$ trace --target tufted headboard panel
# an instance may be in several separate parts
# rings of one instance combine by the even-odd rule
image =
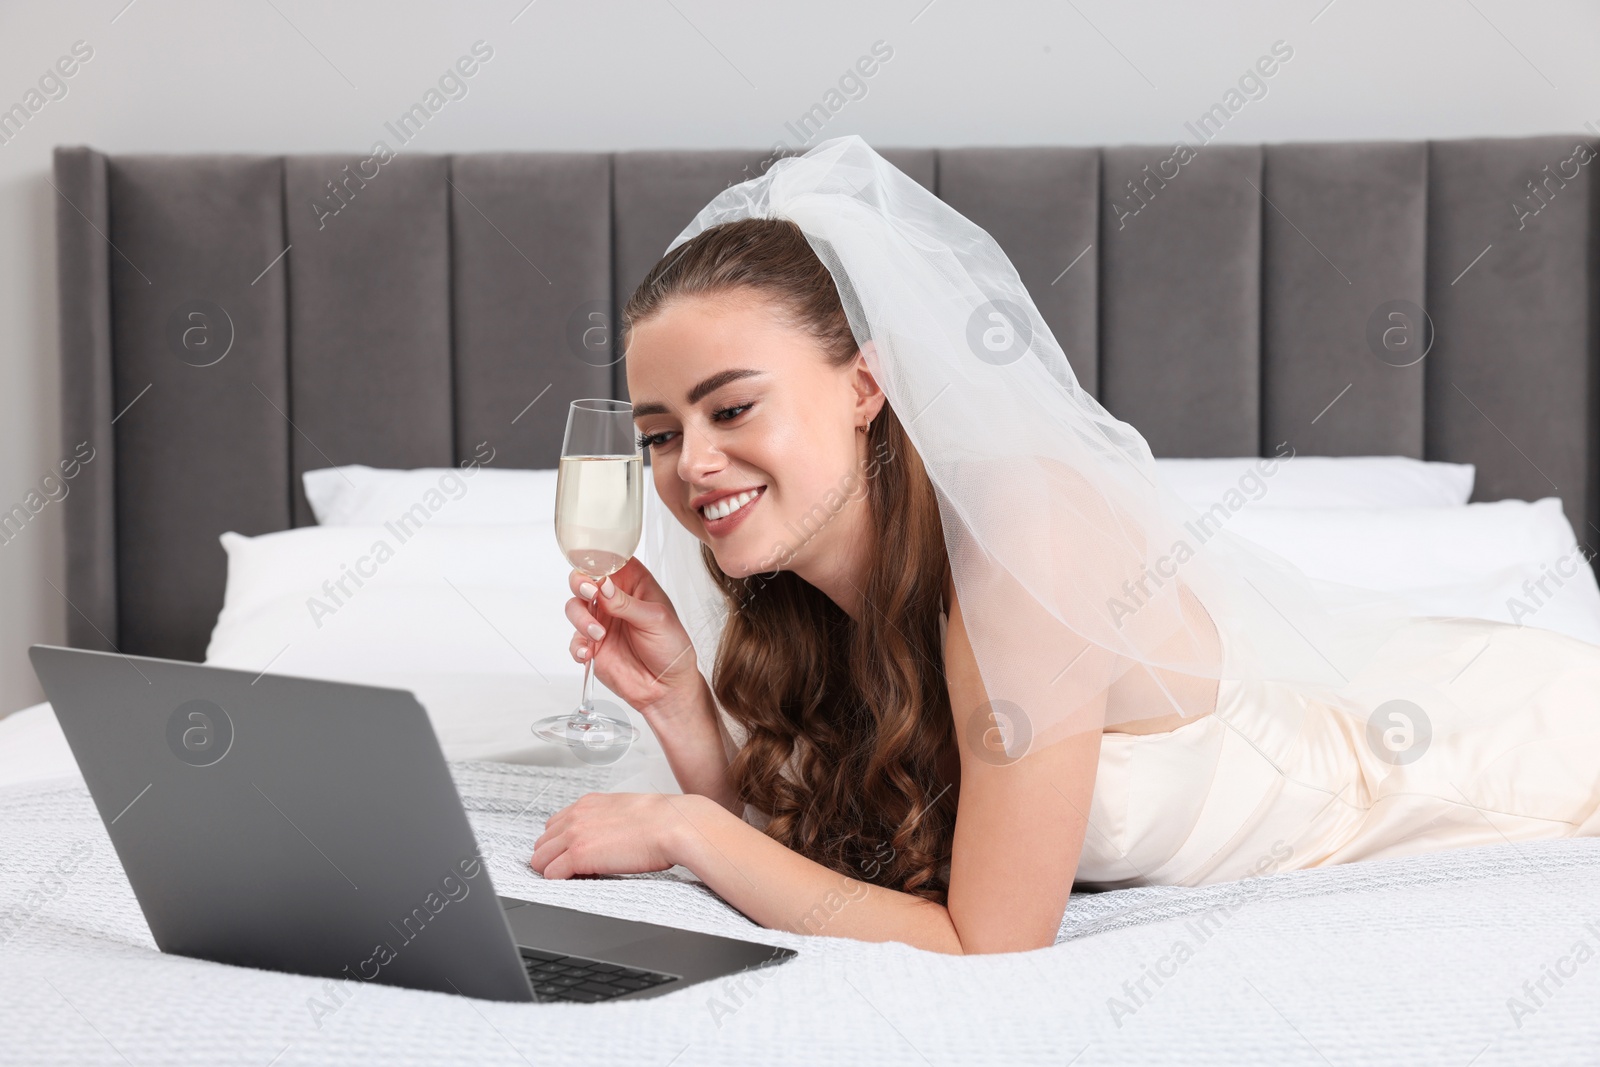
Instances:
[[[258,534],[313,522],[298,481],[304,469],[350,462],[389,467],[450,466],[489,441],[497,466],[554,467],[571,398],[627,394],[611,316],[678,233],[718,190],[761,171],[763,152],[719,150],[359,156],[112,155],[74,146],[55,151],[65,448],[95,447],[65,502],[70,644],[199,660],[221,604],[226,572],[220,532]],[[1561,497],[1579,538],[1600,545],[1600,468],[1596,454],[1596,205],[1593,137],[1556,135],[1514,139],[1259,145],[879,149],[894,164],[989,231],[1011,257],[1085,387],[1145,434],[1157,456],[1261,456],[1286,440],[1302,455],[1396,454],[1477,464],[1477,499]]]

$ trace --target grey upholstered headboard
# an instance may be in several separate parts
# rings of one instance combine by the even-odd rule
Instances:
[[[626,394],[609,318],[684,225],[721,188],[759,172],[763,152],[711,151],[364,156],[108,156],[82,147],[56,150],[65,446],[96,448],[65,502],[71,644],[198,660],[220,607],[226,572],[220,532],[263,533],[313,521],[297,479],[306,468],[353,462],[392,467],[451,465],[488,440],[498,466],[554,467],[570,398]],[[1595,534],[1600,481],[1596,452],[1596,216],[1592,137],[1544,136],[1524,139],[1200,147],[882,149],[886,157],[989,231],[1009,253],[1084,385],[1167,456],[1259,455],[1288,440],[1299,454],[1393,454],[1476,463],[1478,499],[1561,495],[1580,539]],[[1423,333],[1422,306],[1435,332],[1425,359],[1400,367]],[[1411,350],[1376,341],[1388,327],[1414,330]]]

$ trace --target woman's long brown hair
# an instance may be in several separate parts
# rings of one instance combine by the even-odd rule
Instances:
[[[718,701],[747,736],[730,765],[730,781],[742,801],[767,816],[767,835],[839,873],[945,903],[956,797],[941,777],[940,756],[954,744],[951,706],[943,671],[938,618],[949,568],[937,499],[919,457],[887,403],[869,428],[865,502],[872,520],[859,624],[818,589],[787,570],[734,579],[723,572],[709,547],[701,544],[702,560],[725,597],[728,614],[710,685]],[[750,217],[707,229],[662,259],[628,300],[621,315],[624,339],[633,327],[675,300],[747,292],[766,298],[791,326],[809,332],[833,367],[847,366],[859,351],[833,277],[793,221]]]

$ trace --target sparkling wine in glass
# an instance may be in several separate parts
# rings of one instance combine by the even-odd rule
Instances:
[[[606,399],[582,399],[571,403],[558,473],[554,519],[558,543],[569,563],[599,586],[603,579],[621,569],[636,551],[643,529],[643,458],[636,440],[631,403]],[[592,752],[628,746],[640,733],[629,721],[596,713],[591,696],[593,668],[599,644],[586,661],[580,705],[568,714],[548,717],[532,724],[533,732],[542,738]],[[590,605],[593,612],[600,595],[598,589]]]

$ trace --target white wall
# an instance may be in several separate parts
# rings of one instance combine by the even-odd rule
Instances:
[[[94,54],[0,151],[0,511],[11,508],[60,460],[54,225],[57,197],[47,182],[53,145],[84,143],[109,152],[295,152],[363,149],[478,38],[492,45],[495,55],[410,146],[419,151],[769,146],[777,139],[800,143],[783,125],[822,100],[846,70],[881,38],[894,54],[820,134],[857,132],[876,145],[1171,144],[1279,39],[1295,53],[1218,135],[1229,142],[1508,136],[1600,129],[1600,7],[1575,0],[1416,0],[1226,0],[1214,3],[1010,0],[835,0],[783,5],[733,0],[500,0],[494,3],[365,2],[328,5],[308,0],[245,0],[225,5],[189,0],[61,0],[0,8],[0,109],[18,102],[77,40]],[[65,614],[60,507],[52,504],[0,551],[0,714],[41,699],[24,651],[30,642],[64,640]]]

